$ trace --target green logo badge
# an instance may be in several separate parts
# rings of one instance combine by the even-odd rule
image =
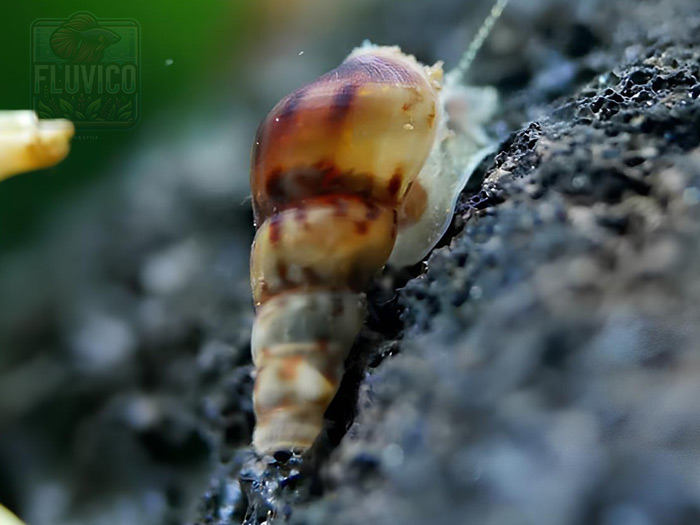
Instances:
[[[65,118],[74,122],[78,128],[131,128],[137,123],[140,116],[140,26],[136,21],[128,19],[98,19],[91,13],[79,12],[66,19],[39,19],[34,22],[31,29],[32,87],[32,106],[41,118]]]

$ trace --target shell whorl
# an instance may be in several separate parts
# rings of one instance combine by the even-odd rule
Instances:
[[[393,47],[362,47],[355,51],[337,68],[282,99],[271,111],[258,128],[252,158],[251,183],[255,216],[258,225],[278,211],[291,207],[306,198],[328,195],[354,195],[376,203],[396,207],[428,156],[435,138],[439,105],[437,94],[441,72],[440,64],[429,68]]]
[[[305,450],[311,446],[322,430],[323,416],[337,390],[343,374],[344,361],[363,322],[365,308],[361,295],[345,292],[306,292],[283,294],[272,299],[259,309],[252,335],[253,360],[257,370],[254,398],[254,403],[257,420],[253,441],[254,448],[263,454],[282,449]]]
[[[251,186],[257,231],[251,254],[251,283],[257,314],[253,331],[252,349],[257,373],[254,398],[257,421],[253,445],[261,453],[285,449],[306,450],[321,432],[324,413],[335,394],[342,377],[344,359],[364,321],[363,292],[372,277],[386,264],[397,236],[397,211],[429,154],[435,140],[439,110],[437,93],[442,72],[440,65],[426,67],[394,47],[365,46],[354,51],[339,67],[282,99],[262,122],[256,136],[252,157]]]

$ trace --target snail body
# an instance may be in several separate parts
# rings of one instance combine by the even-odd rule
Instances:
[[[450,220],[456,198],[472,170],[465,174],[465,159],[455,153],[470,145],[467,162],[474,164],[474,152],[487,150],[469,122],[460,129],[458,105],[466,100],[460,86],[443,86],[442,65],[425,66],[396,47],[365,45],[353,51],[339,67],[282,99],[263,120],[257,132],[252,157],[251,182],[256,233],[251,253],[251,284],[257,313],[251,343],[256,373],[254,404],[257,421],[252,444],[259,454],[285,450],[304,451],[311,446],[322,430],[323,416],[340,384],[344,361],[364,320],[364,288],[391,258],[396,265],[418,262],[437,242]]]

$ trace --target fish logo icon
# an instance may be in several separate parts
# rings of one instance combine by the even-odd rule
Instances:
[[[61,18],[44,18],[35,20],[31,27],[31,87],[32,107],[42,119],[68,119],[74,123],[78,131],[111,128],[132,129],[140,119],[141,99],[140,95],[141,61],[140,57],[141,29],[137,20],[121,18],[103,18],[86,11],[80,11]]]
[[[83,63],[90,64],[102,62],[106,48],[120,41],[121,37],[113,31],[100,26],[94,16],[88,13],[77,13],[58,28],[51,36],[50,45],[52,50],[58,57],[73,63]]]

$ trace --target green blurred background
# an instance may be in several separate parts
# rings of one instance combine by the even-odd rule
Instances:
[[[249,1],[212,0],[207,2],[144,2],[140,0],[125,0],[104,2],[34,0],[25,2],[1,2],[0,17],[3,21],[0,42],[3,51],[0,55],[0,109],[27,109],[30,105],[30,25],[38,18],[65,18],[78,11],[90,11],[98,18],[133,18],[140,24],[142,33],[141,58],[141,121],[134,130],[78,131],[70,156],[61,165],[46,172],[38,172],[6,180],[0,189],[0,250],[5,251],[17,246],[31,236],[43,219],[70,193],[80,189],[106,171],[102,168],[139,139],[145,125],[157,118],[163,120],[166,126],[178,126],[178,116],[173,107],[187,107],[196,104],[196,97],[216,86],[222,71],[229,69],[247,40],[252,37],[255,16],[260,17],[261,10]],[[172,60],[172,66],[166,66],[166,60]],[[226,88],[234,91],[235,85]]]

